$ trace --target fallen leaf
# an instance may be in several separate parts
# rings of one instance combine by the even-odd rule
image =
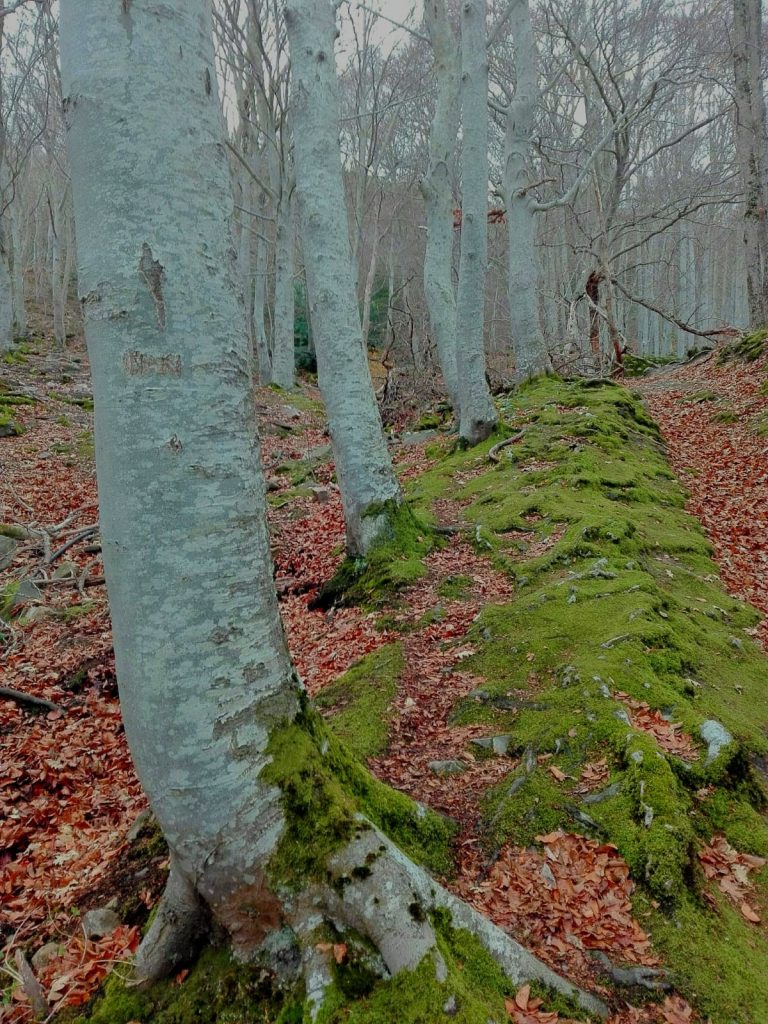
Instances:
[[[530,994],[530,984],[525,984],[517,992],[515,996],[515,1003],[518,1008],[522,1010],[527,1010]]]

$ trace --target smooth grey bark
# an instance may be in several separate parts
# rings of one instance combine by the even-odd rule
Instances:
[[[456,331],[460,437],[469,444],[476,444],[488,437],[496,425],[498,418],[487,384],[484,344],[485,302],[487,259],[488,169],[488,69],[486,47],[486,0],[463,0],[461,26],[462,77],[460,90],[463,128],[461,165],[462,177],[462,221]]]
[[[51,272],[51,287],[54,333],[56,344],[62,349],[66,344],[66,307],[73,262],[70,214],[67,189],[62,196],[60,201],[55,208],[55,218],[52,213],[49,235],[49,249]]]
[[[319,383],[327,411],[345,517],[348,552],[353,555],[364,554],[389,526],[387,514],[370,514],[371,507],[402,500],[384,437],[364,348],[352,267],[338,132],[338,90],[334,53],[336,5],[329,0],[288,0],[286,12],[293,76],[292,108],[296,174],[302,242],[313,333],[316,347]]]
[[[460,54],[459,47],[448,17],[445,0],[426,0],[424,7],[424,21],[433,51],[436,86],[435,107],[429,138],[429,163],[427,172],[419,184],[425,203],[427,233],[424,266],[424,287],[430,322],[447,393],[454,410],[459,411],[456,336],[456,298],[453,281],[453,256],[454,208],[451,167],[456,148],[460,117]]]
[[[510,20],[515,41],[516,85],[514,95],[506,110],[505,158],[504,173],[509,242],[508,247],[508,283],[511,330],[517,377],[523,381],[552,370],[539,319],[538,298],[539,272],[535,238],[536,232],[534,202],[529,187],[528,159],[539,97],[535,41],[532,29],[528,0],[517,0],[513,3]]]
[[[274,592],[264,511],[265,501],[250,384],[248,344],[238,294],[236,258],[230,228],[233,204],[216,83],[209,0],[141,0],[96,11],[91,0],[62,0],[61,47],[79,252],[79,279],[94,386],[102,541],[125,726],[136,768],[173,853],[172,882],[139,958],[139,972],[150,978],[189,951],[185,927],[202,902],[229,931],[236,946],[254,942],[246,927],[246,910],[260,900],[270,909],[263,868],[281,833],[283,817],[277,790],[259,781],[271,723],[294,715],[300,693],[286,650]]]
[[[376,213],[374,217],[370,258],[363,292],[361,332],[363,348],[367,351],[371,322],[371,307],[374,287],[378,265],[378,250],[381,239],[379,227],[383,197],[383,191],[379,197]]]
[[[295,381],[294,325],[295,319],[295,293],[294,289],[295,261],[294,189],[290,181],[283,181],[283,191],[277,204],[276,225],[274,315],[274,325],[271,361],[271,381],[286,389],[292,388]]]
[[[28,323],[25,296],[24,261],[24,235],[22,217],[18,204],[14,204],[11,208],[11,234],[13,253],[12,282],[13,310],[13,333],[15,337],[26,337],[28,329]]]
[[[262,384],[267,384],[271,379],[272,367],[265,322],[265,311],[267,268],[267,245],[263,237],[259,233],[255,240],[253,287],[253,343],[255,350],[258,367],[259,379]]]
[[[13,331],[14,309],[10,254],[7,247],[5,224],[0,224],[0,354],[10,350],[13,343]]]
[[[749,315],[752,329],[768,325],[768,144],[766,140],[766,116],[761,67],[762,0],[734,0],[733,45],[735,111],[736,121],[736,150],[744,191],[744,237]]]

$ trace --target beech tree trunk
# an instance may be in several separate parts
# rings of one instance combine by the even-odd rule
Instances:
[[[744,190],[744,237],[750,324],[753,329],[768,324],[768,144],[766,140],[766,117],[761,66],[762,0],[734,0],[733,46],[737,158]]]
[[[24,268],[24,233],[21,212],[17,206],[11,209],[11,222],[10,226],[13,252],[12,283],[13,307],[13,333],[15,337],[26,337],[28,330],[28,323],[26,310]]]
[[[150,978],[187,953],[204,905],[244,945],[254,939],[241,929],[241,914],[265,888],[264,863],[281,830],[282,814],[277,791],[259,782],[270,722],[294,715],[299,694],[284,644],[273,587],[245,332],[230,221],[233,205],[216,81],[208,0],[166,0],[162,7],[145,0],[94,12],[92,0],[62,0],[61,47],[79,250],[79,279],[94,386],[102,539],[125,727],[136,767],[172,851],[172,875],[166,902],[144,944],[139,968]]]
[[[453,282],[453,217],[452,162],[456,148],[459,126],[460,54],[458,44],[449,20],[444,0],[427,0],[424,7],[424,20],[433,50],[436,85],[435,106],[429,141],[429,164],[427,173],[419,184],[425,201],[427,234],[424,267],[424,287],[430,322],[447,393],[454,410],[458,412],[458,380],[456,338],[456,299]]]
[[[13,343],[13,331],[14,309],[10,256],[7,246],[6,224],[0,224],[0,354],[10,350]]]
[[[487,261],[488,167],[488,69],[486,47],[486,0],[464,0],[462,7],[462,70],[461,93],[462,123],[462,222],[456,334],[460,422],[460,435],[469,445],[478,443],[490,435],[498,420],[487,383],[484,344],[485,302]]]
[[[286,389],[292,388],[295,381],[294,327],[295,309],[294,277],[295,273],[295,238],[293,189],[291,183],[286,181],[283,185],[283,192],[277,205],[276,224],[274,316],[273,342],[271,364],[271,381]]]
[[[517,376],[523,382],[552,369],[540,324],[538,304],[538,287],[539,273],[535,242],[536,216],[529,190],[528,159],[539,96],[535,42],[531,24],[528,0],[516,0],[510,18],[515,40],[516,83],[514,96],[507,109],[504,185],[507,199],[507,216],[509,236],[508,255],[508,282],[511,329]]]
[[[253,341],[257,360],[259,380],[263,385],[271,380],[272,369],[271,358],[266,329],[265,314],[267,268],[267,248],[265,240],[258,234],[255,240],[253,298]]]
[[[400,504],[401,494],[385,441],[364,348],[351,259],[338,132],[338,90],[334,54],[336,5],[329,0],[288,0],[285,13],[291,52],[293,84],[292,105],[296,175],[309,303],[318,364],[318,379],[327,411],[345,517],[348,552],[353,555],[364,554],[389,528],[389,515],[381,511],[386,503]]]

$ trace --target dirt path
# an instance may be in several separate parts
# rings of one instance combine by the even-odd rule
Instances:
[[[641,393],[662,430],[671,463],[690,494],[687,509],[700,520],[712,542],[723,579],[733,594],[749,602],[768,617],[768,357],[746,364],[733,361],[719,367],[714,354],[701,361],[632,382],[631,387]],[[764,649],[768,650],[768,619],[756,631]]]

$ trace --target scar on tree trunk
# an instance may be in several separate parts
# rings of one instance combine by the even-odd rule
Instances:
[[[605,278],[603,272],[595,269],[588,277],[585,288],[585,293],[589,301],[589,334],[590,350],[598,358],[600,354],[600,317],[599,313],[600,285]],[[619,366],[623,366],[623,351],[621,343],[614,325],[610,322],[609,331],[616,360]]]

